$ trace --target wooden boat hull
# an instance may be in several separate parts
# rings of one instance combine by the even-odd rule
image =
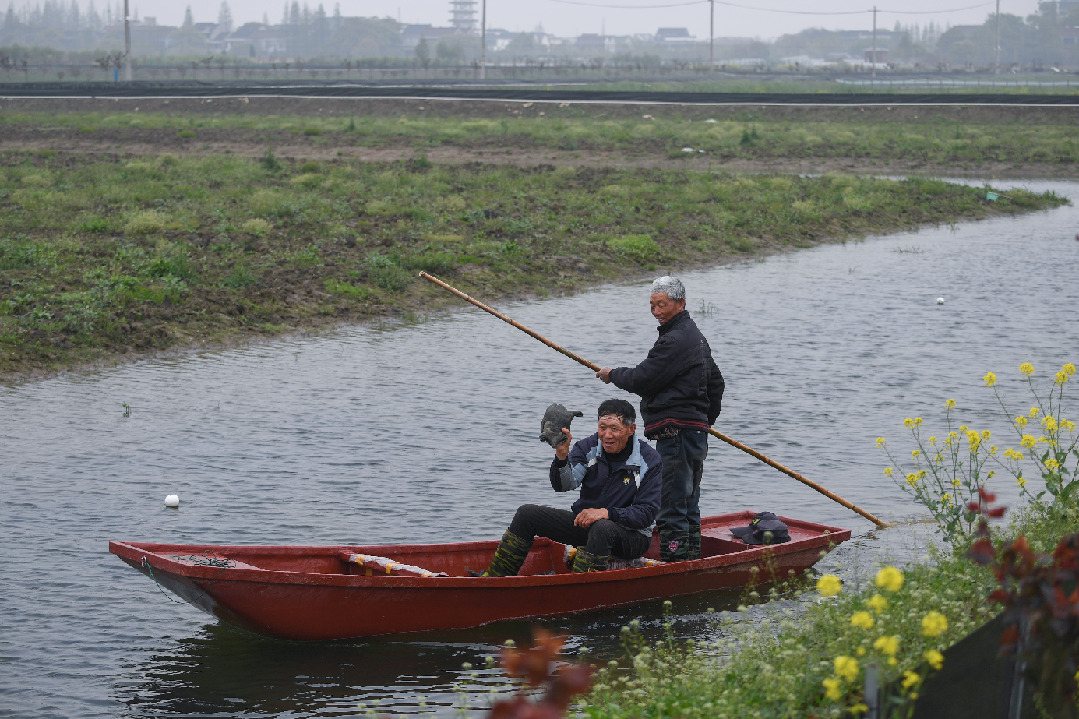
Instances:
[[[491,541],[433,545],[392,545],[331,547],[183,545],[112,541],[110,551],[178,596],[211,615],[268,636],[301,640],[341,639],[398,633],[469,628],[501,620],[558,615],[714,590],[738,588],[803,572],[834,546],[850,538],[850,531],[784,517],[793,541],[773,546],[747,546],[729,533],[730,527],[746,526],[754,513],[749,511],[703,518],[701,560],[572,575],[564,564],[565,545],[538,537],[519,576],[499,578],[467,577],[467,569],[484,570],[498,542]],[[350,562],[352,555],[376,555],[447,576],[421,576]],[[658,536],[646,556],[658,556]]]

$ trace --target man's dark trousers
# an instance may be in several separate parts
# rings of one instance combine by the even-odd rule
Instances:
[[[708,434],[704,431],[683,429],[673,437],[657,439],[656,448],[662,459],[662,483],[661,506],[657,521],[660,539],[661,561],[682,561],[699,557],[699,536],[701,519],[699,506],[700,486],[703,473],[703,465],[708,449]]]
[[[571,511],[539,505],[521,505],[507,531],[529,541],[536,536],[544,536],[558,542],[575,546],[584,546],[588,552],[600,557],[613,555],[624,559],[634,559],[643,555],[647,550],[650,543],[650,537],[636,530],[627,529],[610,520],[599,520],[588,528],[573,525],[575,516]]]

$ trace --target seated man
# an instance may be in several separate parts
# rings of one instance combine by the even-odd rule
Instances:
[[[598,432],[574,444],[569,429],[562,429],[567,439],[557,446],[550,470],[550,480],[555,491],[562,492],[580,488],[580,496],[568,510],[528,504],[521,506],[503,537],[488,568],[481,576],[508,576],[518,574],[536,536],[544,536],[561,543],[584,547],[577,552],[572,565],[572,572],[600,571],[606,569],[612,554],[625,559],[635,559],[646,553],[651,541],[653,524],[660,505],[662,479],[660,455],[642,439],[635,439],[635,410],[626,400],[611,399],[603,402],[598,409]]]

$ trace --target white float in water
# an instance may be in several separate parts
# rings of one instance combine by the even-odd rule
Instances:
[[[178,495],[174,494],[166,495],[165,502],[166,507],[175,508],[179,507],[179,499]]]
[[[945,301],[943,297],[938,297],[937,300],[936,299],[938,305],[940,305],[944,304],[944,300]]]

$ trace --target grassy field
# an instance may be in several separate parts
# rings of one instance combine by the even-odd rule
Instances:
[[[486,299],[575,291],[600,282],[625,280],[927,225],[1036,210],[1061,204],[1061,198],[1013,191],[987,202],[986,190],[922,178],[891,180],[832,173],[816,176],[745,174],[683,166],[678,159],[647,168],[539,163],[532,147],[571,143],[605,151],[652,143],[677,146],[690,128],[697,140],[774,152],[773,131],[750,124],[631,120],[521,118],[325,117],[214,114],[68,113],[49,118],[30,112],[0,114],[0,131],[7,139],[0,154],[0,377],[9,378],[163,350],[243,341],[247,338],[379,317],[411,318],[454,301],[415,277],[423,269]],[[442,142],[466,149],[504,128],[518,163],[433,162],[426,151]],[[329,152],[350,142],[403,142],[412,148],[408,159],[374,163]],[[243,154],[224,142],[208,147],[188,143],[216,132],[249,133],[263,139],[256,154]],[[320,159],[274,155],[274,133],[327,149]],[[152,152],[121,152],[101,136],[157,139]],[[1068,141],[1047,131],[1026,144],[1027,157]],[[89,136],[91,149],[53,149],[48,137]],[[829,137],[869,129],[828,127]],[[832,152],[854,152],[829,140]],[[37,134],[39,147],[24,140]]]
[[[990,169],[991,173],[1036,164],[1074,177],[1079,166],[1079,141],[1072,113],[1066,108],[894,107],[774,108],[751,106],[600,106],[577,103],[477,103],[409,101],[299,100],[308,114],[282,115],[280,101],[242,98],[188,103],[182,112],[169,111],[178,101],[156,100],[125,101],[140,112],[56,112],[44,101],[0,105],[0,128],[10,145],[28,144],[58,149],[95,145],[101,149],[123,151],[125,147],[177,152],[230,150],[242,154],[287,146],[316,155],[350,156],[363,149],[400,148],[431,153],[440,148],[457,148],[461,158],[504,150],[538,162],[548,150],[570,158],[587,155],[712,165],[713,170],[730,161],[853,161],[875,166],[902,163],[909,167],[925,166],[927,174],[960,174],[971,169]]]

